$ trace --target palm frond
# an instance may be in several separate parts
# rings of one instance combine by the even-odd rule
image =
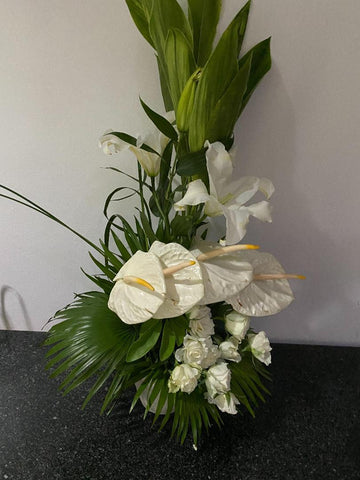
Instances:
[[[272,378],[266,369],[258,360],[254,358],[250,352],[242,353],[242,360],[238,363],[232,363],[229,366],[232,374],[231,379],[231,390],[239,400],[246,408],[253,417],[255,416],[254,408],[258,406],[259,399],[260,401],[265,402],[264,394],[270,395],[270,393],[263,383],[262,377],[269,381]]]
[[[96,377],[96,381],[85,400],[84,405],[96,394],[113,373],[120,383],[115,389],[117,394],[120,385],[126,380],[127,375],[133,375],[133,370],[141,368],[138,364],[131,366],[132,372],[123,367],[126,355],[137,334],[136,328],[122,322],[107,306],[108,295],[101,292],[88,292],[77,296],[73,303],[56,313],[53,320],[63,320],[52,327],[44,344],[53,346],[47,353],[48,358],[47,369],[56,367],[50,376],[55,377],[66,372],[66,376],[60,387],[65,394],[76,388],[91,377]],[[109,405],[114,399],[108,392],[106,405]]]

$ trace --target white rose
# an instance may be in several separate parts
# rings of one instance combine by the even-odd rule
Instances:
[[[241,361],[241,356],[239,352],[238,351],[239,342],[235,337],[231,337],[226,341],[222,342],[219,346],[220,354],[221,358],[228,360],[233,361],[237,363]]]
[[[201,365],[203,361],[208,355],[209,343],[206,339],[194,337],[190,335],[186,335],[183,342],[183,347],[175,351],[175,357],[178,362],[181,362]]]
[[[182,364],[175,367],[170,376],[168,383],[168,388],[170,393],[175,393],[181,390],[181,391],[189,394],[196,388],[198,380],[201,374],[201,367],[186,364]]]
[[[190,320],[189,325],[191,335],[204,338],[209,336],[214,335],[214,324],[211,318],[211,312],[209,308],[205,306],[195,306],[190,310],[189,315]]]
[[[243,315],[233,310],[230,314],[226,315],[225,320],[225,327],[228,332],[240,341],[244,339],[249,328],[250,320],[249,322],[249,317]]]
[[[264,331],[262,331],[257,334],[252,334],[248,336],[249,344],[253,355],[259,360],[268,366],[271,362],[271,353],[272,348],[271,348],[269,340],[266,335]]]
[[[207,337],[209,338],[205,340],[207,345],[208,351],[207,355],[203,360],[201,363],[201,367],[205,369],[215,364],[216,362],[220,357],[220,353],[219,349],[217,345],[213,344],[210,337]]]
[[[241,403],[239,401],[233,393],[227,392],[228,393],[218,395],[214,398],[210,397],[209,395],[205,394],[205,398],[207,399],[210,404],[215,404],[220,411],[233,415],[237,414],[236,404],[237,405]]]
[[[207,390],[210,396],[213,397],[218,394],[225,393],[230,390],[231,371],[228,368],[227,363],[221,362],[217,364],[210,367],[206,374],[205,385],[206,383]]]

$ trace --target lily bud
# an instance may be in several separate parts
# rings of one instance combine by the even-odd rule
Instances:
[[[193,106],[195,97],[196,87],[202,71],[201,69],[197,69],[191,76],[188,80],[183,90],[178,103],[177,111],[176,116],[176,120],[177,126],[180,132],[184,132],[188,131],[189,127],[189,121]]]

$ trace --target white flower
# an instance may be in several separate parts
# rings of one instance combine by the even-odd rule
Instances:
[[[226,362],[220,362],[210,368],[206,373],[206,377],[205,382],[208,392],[211,397],[214,397],[218,394],[229,392],[230,388],[231,373],[229,369]]]
[[[157,256],[148,252],[137,251],[123,266],[115,277],[115,284],[110,293],[108,304],[109,309],[115,312],[124,323],[131,324],[142,323],[152,318],[164,301],[166,290],[166,286],[161,263]]]
[[[168,388],[170,393],[175,393],[181,390],[181,391],[189,394],[196,388],[198,380],[201,374],[201,369],[199,366],[195,366],[186,364],[182,364],[175,367],[170,376],[168,383]]]
[[[211,338],[207,338],[208,347],[208,351],[207,355],[203,360],[201,364],[202,368],[206,369],[207,368],[215,364],[220,357],[220,351],[218,347],[218,346],[212,343]]]
[[[234,337],[230,337],[229,339],[223,342],[219,345],[220,354],[222,359],[233,361],[237,363],[241,361],[241,356],[239,352],[238,351],[239,341]]]
[[[235,295],[247,286],[251,281],[253,277],[253,269],[250,263],[243,261],[238,251],[217,256],[203,262],[199,262],[201,267],[204,286],[204,296],[201,301],[201,304],[209,304],[219,302]],[[203,253],[209,253],[222,247],[220,244],[212,242],[198,241],[191,251],[196,258]]]
[[[204,359],[207,357],[209,349],[209,345],[206,339],[194,337],[190,335],[185,335],[183,343],[183,347],[176,350],[175,355],[176,361],[181,362],[201,365]]]
[[[210,404],[215,404],[220,411],[233,415],[237,414],[236,404],[237,405],[241,403],[239,401],[233,393],[228,392],[226,393],[218,395],[213,398],[207,394],[205,394],[205,398],[207,399]]]
[[[110,294],[108,305],[124,322],[129,324],[142,323],[152,318],[172,318],[183,314],[193,307],[203,296],[204,292],[201,269],[196,259],[188,250],[176,243],[164,244],[160,242],[154,242],[149,252],[138,251],[122,267],[114,278],[115,284]],[[175,270],[180,265],[181,269]]]
[[[163,303],[154,316],[154,318],[171,318],[179,316],[187,312],[196,304],[201,300],[204,294],[204,288],[201,268],[194,255],[181,245],[176,243],[165,244],[156,240],[150,248],[149,253],[155,254],[159,259],[164,269],[187,263],[192,264],[165,277],[166,287],[166,295]]]
[[[209,216],[225,215],[226,221],[226,244],[237,244],[244,236],[246,232],[246,226],[251,215],[263,221],[272,222],[269,202],[263,201],[249,205],[245,205],[259,190],[269,199],[275,189],[271,181],[265,178],[251,177],[242,177],[237,180],[233,180],[233,167],[231,157],[221,142],[210,143],[206,142],[207,149],[206,154],[210,190],[209,194],[204,183],[199,179],[189,183],[187,191],[184,197],[174,205],[176,210],[184,210],[186,206],[205,204],[205,214]]]
[[[239,313],[235,311],[233,311],[227,315],[226,314],[225,321],[225,329],[239,341],[244,339],[249,328],[250,322],[248,317]]]
[[[264,331],[262,331],[257,334],[252,334],[248,336],[249,344],[253,355],[259,360],[263,363],[268,366],[271,362],[271,353],[272,348],[271,348],[269,340],[266,335]]]
[[[235,310],[244,315],[255,316],[263,316],[272,315],[279,312],[285,308],[293,301],[294,297],[288,281],[286,278],[264,280],[265,279],[256,279],[257,275],[268,274],[284,274],[284,270],[280,264],[271,254],[257,251],[242,251],[241,258],[245,261],[250,262],[253,268],[254,277],[250,284],[237,294],[227,300]]]
[[[191,335],[193,336],[205,338],[214,335],[214,323],[211,318],[211,313],[210,309],[206,306],[202,305],[202,306],[197,305],[192,308],[188,314],[190,319],[189,326]]]
[[[169,138],[164,135],[155,128],[154,128],[143,136],[138,136],[136,143],[136,147],[122,140],[115,135],[113,135],[111,130],[106,131],[99,141],[99,145],[103,150],[105,154],[110,155],[113,153],[119,153],[126,150],[129,150],[134,153],[138,161],[149,176],[153,177],[159,175],[161,160],[161,156],[165,148],[169,141]],[[170,112],[165,115],[170,122],[174,121],[174,112]],[[148,151],[141,148],[144,143],[155,152]]]

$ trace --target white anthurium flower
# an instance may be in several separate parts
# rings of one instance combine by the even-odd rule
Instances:
[[[207,370],[205,382],[207,389],[209,395],[214,398],[216,395],[228,392],[230,390],[231,372],[228,367],[226,362],[222,361],[212,366]]]
[[[269,253],[245,251],[241,253],[241,258],[245,261],[251,263],[254,271],[253,279],[251,283],[237,294],[227,300],[236,311],[244,315],[255,316],[266,316],[276,314],[288,306],[293,301],[294,297],[287,278],[305,278],[299,275],[291,275],[285,274],[283,269],[279,262]]]
[[[159,308],[154,314],[154,318],[171,318],[179,316],[187,312],[202,299],[204,292],[204,288],[201,269],[199,263],[192,253],[179,244],[175,243],[165,244],[156,240],[150,248],[149,252],[157,256],[161,263],[164,272],[166,285],[166,295],[164,301]],[[177,271],[173,271],[176,267],[183,265],[183,267]]]
[[[248,262],[243,260],[238,251],[231,251],[234,246],[224,248],[220,244],[207,242],[203,241],[199,241],[191,251],[194,257],[205,258],[199,255],[205,254],[206,255],[215,252],[222,253],[217,256],[209,258],[199,262],[201,267],[205,292],[200,304],[212,304],[226,299],[235,295],[247,286],[253,280],[253,266]],[[247,247],[255,247],[251,246],[239,245],[238,248]]]
[[[240,403],[236,396],[231,392],[226,393],[217,395],[216,397],[212,398],[209,394],[205,393],[205,397],[210,404],[215,404],[218,408],[222,412],[234,415],[238,413],[236,407]]]
[[[209,336],[214,335],[214,323],[211,317],[211,310],[207,306],[203,305],[196,305],[188,312],[189,322],[189,327],[191,335],[193,336],[205,338]]]
[[[127,261],[114,278],[115,284],[110,293],[108,304],[109,309],[115,312],[124,323],[131,324],[143,323],[152,318],[159,308],[165,302],[166,287],[162,264],[157,256],[153,253],[138,251]]]
[[[225,329],[234,337],[240,342],[244,339],[248,330],[250,325],[250,321],[248,316],[243,315],[235,311],[233,311],[225,316]]]
[[[237,363],[241,361],[241,356],[239,352],[238,353],[239,341],[234,337],[230,337],[229,339],[219,344],[220,357],[226,360],[232,361]]]
[[[162,154],[170,139],[167,137],[154,127],[153,129],[143,136],[137,136],[136,147],[122,140],[115,135],[113,135],[111,130],[106,131],[99,141],[99,145],[103,150],[105,154],[110,155],[114,153],[119,153],[126,150],[129,150],[134,153],[138,161],[145,171],[148,176],[153,177],[159,175]],[[174,112],[168,112],[165,116],[169,122],[173,122],[175,120],[175,116]],[[144,143],[155,152],[148,151],[141,148]]]
[[[188,206],[205,203],[205,214],[209,216],[225,215],[226,221],[226,244],[231,245],[237,243],[244,237],[249,217],[253,216],[263,221],[271,222],[271,209],[268,201],[263,201],[249,205],[245,205],[258,191],[262,192],[268,200],[274,191],[274,187],[270,179],[254,177],[242,177],[237,180],[233,180],[233,166],[231,157],[221,142],[211,144],[207,141],[205,145],[207,148],[206,155],[209,180],[209,193],[203,181],[199,179],[189,183],[187,191],[184,197],[173,206],[177,210],[183,210]]]
[[[271,363],[271,353],[272,348],[271,348],[269,340],[266,335],[264,331],[262,331],[256,334],[250,334],[248,337],[249,345],[251,349],[252,354],[259,360],[267,366]]]
[[[182,364],[175,367],[170,376],[168,383],[168,388],[170,393],[175,393],[181,390],[181,391],[189,394],[194,391],[196,387],[201,374],[201,367],[197,365]]]

